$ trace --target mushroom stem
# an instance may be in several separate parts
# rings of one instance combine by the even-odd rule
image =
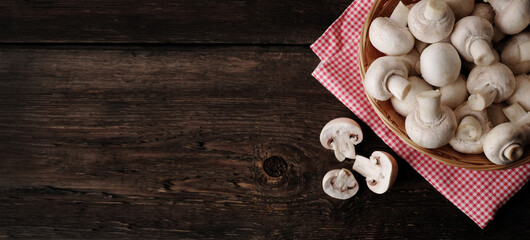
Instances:
[[[341,169],[333,184],[336,188],[341,190],[342,191],[346,191],[348,187],[352,187],[353,186],[348,186],[349,180],[349,174],[345,169]],[[355,186],[355,185],[356,184],[352,185]]]
[[[442,0],[428,0],[428,4],[427,2],[424,12],[424,14],[425,18],[432,21],[436,21],[442,19],[445,15],[446,14],[447,4]]]
[[[397,98],[400,100],[404,99],[408,93],[411,87],[411,86],[408,80],[398,75],[391,75],[388,79],[386,85],[387,89]]]
[[[483,39],[478,39],[473,41],[472,41],[469,48],[470,54],[474,60],[474,63],[478,65],[485,66],[486,66],[492,63],[495,59],[495,57],[488,43],[488,42]]]
[[[438,122],[442,116],[441,103],[441,94],[437,89],[436,91],[432,90],[433,91],[426,91],[418,94],[416,97],[418,101],[418,111],[420,120],[424,123],[429,124]]]
[[[509,120],[511,122],[516,122],[523,118],[527,113],[522,107],[520,104],[515,103],[503,109],[503,111],[505,115]]]
[[[470,95],[468,99],[471,109],[475,110],[476,111],[481,111],[492,104],[494,101],[497,95],[497,90],[493,87],[491,85],[487,85],[483,87],[479,90],[479,91]]]
[[[354,142],[350,138],[349,132],[339,132],[336,137],[333,138],[333,142],[330,143],[330,144],[334,151],[336,158],[340,161],[341,161],[345,160],[348,155],[350,157],[355,156],[355,146]]]
[[[528,41],[519,45],[520,61],[520,62],[529,61],[530,61],[530,41]]]
[[[474,141],[478,139],[482,134],[482,128],[480,123],[475,117],[471,116],[465,116],[461,121],[457,129],[456,135],[459,139],[467,141]]]
[[[512,143],[505,148],[503,152],[504,157],[509,160],[512,161],[518,160],[522,156],[524,152],[524,148],[520,145],[515,143]]]
[[[365,177],[368,184],[374,183],[374,181],[373,177],[378,175],[381,172],[379,162],[377,162],[377,159],[370,159],[363,156],[357,155],[357,156],[353,165],[353,170]],[[376,161],[375,165],[372,160]]]

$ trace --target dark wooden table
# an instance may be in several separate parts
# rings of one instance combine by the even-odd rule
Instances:
[[[310,75],[319,62],[309,47],[351,2],[346,0],[298,1],[246,1],[164,0],[130,1],[2,0],[0,8],[0,237],[41,238],[166,238],[255,239],[300,238],[328,239],[337,238],[493,238],[530,238],[530,188],[525,187],[500,209],[496,218],[483,230],[449,202],[403,160],[398,158],[399,175],[394,187],[385,195],[376,195],[362,185],[357,195],[346,201],[331,199],[321,190],[321,179],[328,170],[352,165],[335,161],[333,153],[321,147],[318,137],[323,124],[336,117],[357,118]],[[375,150],[392,151],[362,123],[366,139],[356,148],[359,154],[368,155]]]

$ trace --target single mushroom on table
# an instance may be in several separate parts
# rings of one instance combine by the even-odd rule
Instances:
[[[456,108],[454,112],[458,125],[455,135],[449,142],[453,149],[461,153],[474,154],[479,154],[483,152],[483,143],[487,133],[491,130],[492,127],[488,117],[487,111],[485,109],[481,111],[476,111],[470,108],[468,102],[465,103]]]
[[[359,186],[353,174],[349,170],[342,168],[344,169],[338,169],[332,170],[326,173],[322,181],[322,186],[325,193],[334,198],[338,199],[342,199],[342,200],[351,198],[353,196],[358,192]]]
[[[363,140],[363,134],[361,129],[358,123],[351,119],[347,118],[337,118],[328,122],[323,128],[320,135],[320,141],[322,145],[327,149],[333,149],[336,157],[341,162],[345,160],[345,158],[354,159],[356,158],[355,146]]]
[[[467,16],[456,22],[453,32],[451,34],[451,42],[463,58],[467,61],[483,66],[491,64],[495,58],[490,45],[493,35],[493,26],[484,18],[476,16]]]
[[[441,87],[456,81],[459,76],[461,68],[461,59],[456,49],[449,43],[434,43],[424,49],[420,56],[420,64],[421,74],[425,81],[434,86]]]
[[[506,43],[501,54],[501,62],[508,66],[514,74],[519,74],[526,73],[530,72],[530,29],[529,29],[511,37]]]
[[[468,76],[467,83],[467,88],[471,95],[470,95],[468,99],[470,106],[473,110],[479,111],[489,106],[494,102],[496,103],[501,102],[509,98],[513,93],[515,89],[515,79],[514,75],[506,65],[498,62],[495,62],[487,66],[478,66],[472,69],[472,70]]]
[[[411,89],[405,98],[401,100],[395,97],[391,97],[391,103],[396,112],[400,114],[401,116],[405,117],[414,110],[418,102],[416,97],[419,93],[430,90],[434,90],[432,86],[419,77],[414,76],[410,76],[408,79],[411,85]]]
[[[527,111],[530,111],[530,76],[526,74],[522,74],[515,76],[515,90],[514,92],[506,101],[510,104],[518,103],[522,107]]]
[[[484,0],[485,2],[489,2],[493,8],[495,10],[496,14],[494,22],[498,29],[505,34],[513,35],[518,33],[524,30],[530,23],[530,0]]]
[[[440,147],[447,144],[452,137],[454,136],[457,124],[455,116],[452,110],[448,107],[441,104],[441,93],[437,90],[433,90],[423,92],[417,95],[418,104],[415,110],[408,115],[405,120],[405,125],[406,133],[412,141],[423,148],[432,149]]]
[[[358,155],[353,165],[353,170],[357,172],[366,178],[367,185],[369,189],[373,192],[378,194],[382,194],[386,192],[393,184],[397,176],[398,168],[397,164],[394,158],[389,154],[385,152],[381,151],[374,151],[370,157],[368,158]]]
[[[378,17],[372,21],[369,28],[369,39],[373,46],[378,50],[388,55],[402,55],[408,53],[414,46],[414,37],[406,27],[400,25],[389,18],[385,17]]]
[[[517,102],[504,109],[505,115],[509,118],[510,122],[500,124],[494,127],[487,135],[485,139],[483,148],[486,156],[493,164],[504,165],[514,162],[520,159],[524,153],[525,148],[530,142],[530,112],[525,111]]]
[[[426,43],[431,43],[438,42],[448,37],[452,32],[455,20],[453,12],[444,0],[422,0],[414,5],[410,11],[408,17],[408,24],[410,32],[419,40]]]
[[[397,97],[399,99],[403,99],[407,95],[410,88],[410,84],[407,80],[408,76],[408,70],[406,64],[402,61],[396,61],[396,58],[392,56],[384,56],[376,59],[369,67],[365,74],[364,85],[365,89],[370,96],[381,101],[385,101],[389,99],[393,96]]]

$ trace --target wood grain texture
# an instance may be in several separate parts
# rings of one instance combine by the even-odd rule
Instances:
[[[0,225],[0,237],[43,238],[190,238],[210,239],[327,238],[481,238],[528,237],[529,188],[525,188],[500,211],[497,218],[483,232],[468,218],[435,190],[405,162],[398,158],[400,172],[394,187],[385,195],[376,195],[362,185],[357,195],[346,201],[331,199],[321,189],[321,179],[328,170],[344,167],[350,168],[352,163],[338,163],[332,153],[320,146],[318,135],[324,124],[333,118],[343,116],[359,120],[308,74],[319,62],[307,47],[127,47],[56,46],[50,47],[10,46],[0,48]],[[358,147],[358,154],[368,155],[376,149],[390,151],[362,122],[366,137]]]
[[[234,0],[224,1],[196,0],[179,0],[175,1],[159,0],[93,0],[79,1],[57,0],[2,0],[0,4],[0,42],[21,43],[29,42],[126,43],[201,43],[258,44],[309,44],[319,37],[336,18],[352,2],[335,0],[313,1],[274,0],[266,1],[261,0],[251,1]]]

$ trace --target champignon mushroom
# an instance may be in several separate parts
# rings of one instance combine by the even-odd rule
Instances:
[[[495,12],[491,5],[487,3],[476,3],[474,7],[472,12],[471,15],[476,16],[478,16],[484,18],[490,22],[492,25],[495,17]]]
[[[475,4],[475,0],[445,0],[445,1],[449,7],[450,7],[453,12],[454,16],[456,20],[460,19],[471,14],[474,9]]]
[[[516,161],[521,158],[524,152],[524,148],[530,143],[530,112],[526,112],[521,106],[516,103],[504,109],[505,114],[510,120],[510,122],[500,124],[493,128],[487,135],[484,141],[484,145],[483,147],[486,157],[492,162],[499,165],[505,165]]]
[[[457,79],[457,80],[451,83],[446,85],[439,88],[441,95],[441,103],[453,109],[457,108],[460,105],[465,102],[469,95],[466,88],[466,79],[464,75],[460,74]]]
[[[485,2],[489,2],[492,6],[496,13],[495,19],[495,23],[499,30],[506,34],[512,35],[518,33],[522,31],[529,25],[530,21],[530,0],[484,0]]]
[[[481,111],[475,111],[470,108],[468,102],[465,103],[456,108],[454,112],[458,125],[455,135],[449,142],[453,149],[462,153],[475,154],[479,154],[483,152],[483,143],[487,133],[491,130],[492,127],[485,109]]]
[[[454,29],[451,35],[451,42],[466,61],[473,62],[478,65],[490,65],[494,60],[494,56],[491,50],[490,44],[493,36],[493,27],[486,19],[476,16],[467,16],[456,22]]]
[[[385,101],[389,99],[394,96],[402,100],[407,94],[410,89],[410,84],[407,80],[408,76],[408,70],[406,65],[401,61],[396,61],[396,59],[391,56],[384,56],[376,59],[369,67],[365,75],[364,87],[369,95],[374,98],[381,101]]]
[[[509,68],[505,65],[499,62],[495,62],[487,66],[477,66],[469,74],[467,82],[467,88],[471,95],[470,95],[468,99],[470,106],[473,110],[479,111],[489,106],[494,102],[500,102],[505,100],[511,96],[515,88],[515,77]]]
[[[422,76],[426,82],[434,86],[441,87],[449,84],[453,82],[458,78],[461,68],[461,60],[455,48],[450,43],[434,43],[425,48],[421,54],[420,59],[420,67]]]
[[[328,122],[323,128],[320,135],[320,141],[322,145],[327,149],[333,149],[336,157],[341,162],[346,159],[344,158],[355,159],[356,155],[355,150],[355,146],[363,140],[363,134],[361,129],[357,122],[351,119],[342,117],[334,119]]]
[[[450,35],[454,25],[455,19],[454,15],[451,9],[444,0],[422,0],[414,5],[410,11],[408,17],[408,24],[410,32],[420,41],[428,43],[434,43],[446,38]]]
[[[501,62],[510,68],[514,74],[520,74],[530,72],[530,30],[527,30],[511,37],[506,43],[501,54]]]
[[[369,39],[373,46],[378,50],[388,55],[402,55],[408,53],[414,46],[414,37],[405,26],[401,26],[397,23],[386,17],[378,17],[371,22],[369,29]]]
[[[506,101],[510,104],[518,103],[522,107],[527,111],[530,111],[530,77],[526,74],[522,74],[515,76],[515,90],[514,92]]]
[[[349,170],[342,168],[344,169],[338,169],[332,170],[326,173],[322,181],[322,186],[325,193],[334,198],[339,199],[349,199],[357,193],[359,186],[353,174]]]
[[[437,90],[432,90],[423,92],[417,95],[418,104],[415,110],[406,117],[405,124],[406,133],[412,141],[422,147],[430,149],[437,148],[447,144],[454,135],[457,125],[455,116],[453,112],[449,107],[442,105],[440,99],[442,94]]]
[[[370,157],[368,158],[358,155],[353,165],[353,170],[357,172],[366,178],[367,185],[369,189],[373,192],[378,194],[382,194],[386,192],[393,184],[397,176],[398,168],[397,164],[394,158],[389,154],[385,152],[381,151],[374,151]]]
[[[416,95],[420,93],[425,91],[432,90],[432,86],[419,77],[414,76],[410,76],[408,79],[411,85],[411,89],[405,98],[401,100],[395,97],[391,97],[391,103],[396,112],[405,117],[414,110],[417,104],[417,100]]]

